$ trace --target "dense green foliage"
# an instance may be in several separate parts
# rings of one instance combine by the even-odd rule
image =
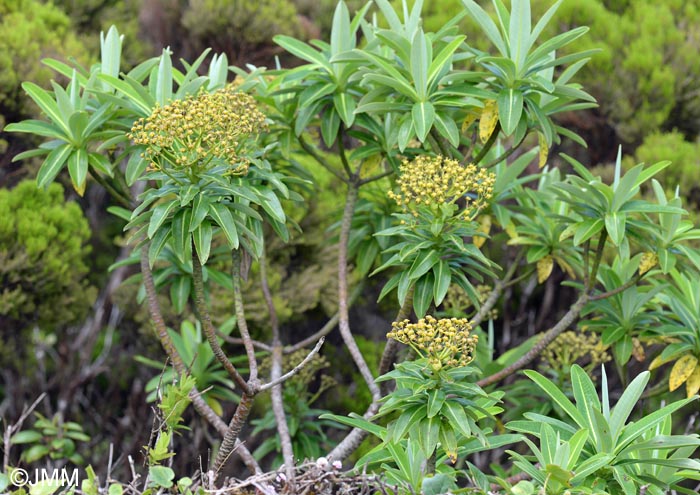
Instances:
[[[43,333],[50,333],[83,321],[96,295],[95,289],[89,286],[85,278],[88,272],[87,261],[91,249],[86,244],[91,234],[88,224],[79,206],[74,202],[64,202],[63,189],[59,184],[53,184],[45,191],[37,188],[34,181],[24,181],[12,190],[0,190],[0,283],[2,290],[0,297],[0,316],[3,322],[1,335],[4,342],[2,355],[8,358],[14,351],[24,355],[30,335],[29,330],[35,326]]]

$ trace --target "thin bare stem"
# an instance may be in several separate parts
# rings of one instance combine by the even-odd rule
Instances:
[[[518,143],[514,145],[509,149],[493,160],[484,165],[483,168],[490,168],[496,165],[502,161],[506,159],[519,148],[526,138],[527,134],[525,134]]]
[[[215,478],[218,478],[220,471],[236,448],[238,437],[243,426],[248,418],[253,401],[253,396],[244,392],[241,397],[240,401],[232,418],[229,424],[214,462],[213,468]]]
[[[599,269],[608,235],[606,230],[604,228],[600,234],[596,251],[596,255],[592,266],[591,271],[586,289],[588,293],[595,287],[597,280],[597,274]]]
[[[348,191],[345,208],[341,222],[338,262],[339,294],[339,327],[342,338],[365,381],[372,395],[372,402],[363,416],[369,420],[377,411],[381,393],[352,335],[349,323],[347,273],[347,248],[354,209],[358,194],[359,185],[357,179],[348,185]],[[368,433],[355,427],[328,455],[334,459],[342,461],[356,449]]]
[[[344,124],[341,124],[338,131],[337,142],[338,149],[341,162],[346,173],[348,177],[352,177],[353,173],[347,158],[345,147],[343,142],[344,128]]]
[[[244,345],[244,339],[227,335],[217,329],[216,332],[218,337],[219,337],[228,343],[236,345]],[[255,340],[251,339],[251,342],[254,347],[266,352],[272,352],[272,346],[262,342]]]
[[[501,127],[499,121],[494,129],[491,135],[487,141],[483,146],[479,153],[472,162],[473,163],[478,165],[483,159],[495,143],[497,139],[500,132]]]
[[[141,269],[148,302],[149,312],[157,335],[176,371],[180,375],[185,375],[187,370],[167,331],[157,299],[153,278],[148,259],[148,245],[141,247]],[[197,388],[193,387],[189,395],[196,411],[224,437],[228,431],[228,426],[211,408],[201,396]],[[246,447],[235,442],[237,452],[251,472],[256,473],[261,471],[260,467]]]
[[[339,329],[344,342],[349,352],[365,381],[372,395],[373,401],[378,401],[381,397],[381,393],[367,364],[353,337],[349,322],[347,268],[347,250],[353,213],[358,194],[358,186],[355,182],[348,185],[348,192],[341,225],[338,260],[338,269],[339,319]]]
[[[27,409],[26,406],[23,412],[15,423],[6,427],[4,434],[3,445],[4,449],[3,470],[7,472],[9,465],[10,447],[11,449],[11,438],[16,432],[20,430],[24,422],[27,418],[36,408],[47,395],[44,391]]]
[[[541,339],[523,356],[511,365],[496,373],[477,382],[477,385],[484,387],[498,382],[510,376],[530,363],[559,335],[568,328],[576,320],[584,306],[589,300],[588,295],[584,292],[557,324],[542,335]]]
[[[271,382],[262,384],[257,391],[262,392],[275,387],[286,381],[301,371],[320,350],[326,338],[322,337],[317,343],[315,347],[311,350],[303,360],[291,370],[283,375],[273,378]]]
[[[624,284],[610,291],[588,297],[590,301],[596,301],[608,298],[616,295],[623,292],[628,289],[635,285],[641,280],[642,276],[637,272],[634,277]]]
[[[258,367],[255,352],[245,316],[241,286],[241,255],[238,249],[232,252],[232,278],[234,298],[235,310],[238,328],[241,335],[248,359],[249,367],[249,383],[255,390],[258,377]]]
[[[310,345],[329,334],[336,326],[339,320],[339,313],[337,313],[319,330],[312,335],[292,345],[285,346],[283,350],[284,354],[291,354]],[[349,300],[350,307],[362,292],[363,285],[365,284],[359,283],[353,290]]]
[[[515,273],[524,255],[523,251],[520,251],[510,266],[504,277],[495,284],[493,289],[478,311],[476,315],[471,319],[470,324],[473,328],[481,324],[481,323],[493,308],[505,287],[507,286]]]
[[[318,163],[343,182],[348,183],[348,178],[343,176],[340,172],[333,168],[327,160],[315,150],[313,146],[312,146],[304,140],[303,136],[299,136],[298,141],[301,147]]]
[[[245,392],[249,393],[250,389],[249,385],[228,358],[220,345],[205,302],[203,281],[202,266],[195,248],[193,244],[192,250],[193,272],[194,300],[198,315],[208,342],[216,358],[223,366],[229,375],[241,388]]]
[[[393,175],[394,171],[393,170],[389,170],[379,174],[363,179],[359,182],[360,187],[361,186],[371,182],[376,181],[389,176]]]
[[[262,290],[268,309],[273,338],[272,343],[272,361],[269,388],[271,388],[271,400],[273,412],[276,420],[288,483],[294,488],[295,482],[294,455],[291,437],[285,411],[281,385],[284,380],[281,379],[283,362],[278,318],[268,283],[266,259],[264,253],[260,260],[260,275]]]
[[[90,174],[109,194],[112,198],[122,206],[130,210],[133,209],[132,200],[129,196],[113,187],[111,184],[98,174],[96,170],[92,166],[88,166],[88,170]]]

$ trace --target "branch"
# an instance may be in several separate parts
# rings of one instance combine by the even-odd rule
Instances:
[[[326,339],[322,337],[315,346],[302,361],[291,370],[283,375],[273,379],[271,382],[264,384],[259,387],[258,391],[262,392],[275,387],[281,384],[300,372],[320,350],[325,340]]]
[[[484,387],[498,382],[506,378],[524,367],[535,359],[553,340],[570,326],[574,322],[589,299],[587,294],[583,293],[579,298],[570,308],[564,316],[556,325],[543,334],[542,338],[523,356],[511,365],[496,373],[477,382],[477,385]]]
[[[148,259],[148,243],[141,248],[141,269],[148,302],[149,313],[154,324],[154,328],[162,346],[179,375],[185,375],[187,370],[173,343],[171,338],[167,331],[157,299],[153,278]],[[224,437],[228,431],[227,425],[211,408],[201,396],[197,388],[193,387],[189,395],[196,411]],[[246,447],[238,442],[234,444],[238,454],[252,473],[262,472],[260,467]]]
[[[241,335],[248,359],[249,367],[249,384],[255,389],[258,375],[257,358],[256,360],[255,352],[247,325],[244,310],[241,287],[241,257],[239,249],[232,252],[232,278],[234,297],[235,310],[239,331]]]
[[[236,345],[244,345],[244,339],[236,337],[232,337],[221,332],[220,330],[216,329],[216,335],[225,341],[225,342]],[[273,349],[272,346],[256,340],[250,340],[253,346],[263,351],[271,353]]]
[[[501,127],[500,122],[498,122],[492,133],[487,141],[483,146],[478,155],[474,159],[471,163],[479,164],[483,159],[497,140]]]
[[[339,179],[345,183],[349,182],[347,178],[345,177],[328,163],[328,161],[315,150],[311,145],[306,142],[302,136],[298,136],[298,141],[301,147],[313,158],[323,167]]]
[[[389,170],[378,174],[359,181],[359,186],[365,185],[365,184],[373,182],[392,175],[394,172],[393,170]]]
[[[133,208],[132,199],[121,192],[117,190],[95,171],[93,167],[89,165],[88,170],[91,176],[109,193],[112,198],[122,206],[130,210]]]
[[[628,289],[635,285],[641,280],[642,276],[637,272],[634,277],[624,284],[610,291],[592,296],[588,297],[590,301],[596,301],[608,298],[616,295],[623,292]]]
[[[350,354],[363,377],[372,395],[373,401],[378,401],[381,397],[381,393],[367,364],[353,337],[349,323],[348,296],[347,267],[347,250],[353,213],[358,194],[358,187],[355,182],[348,185],[348,192],[342,220],[339,244],[338,265],[339,323],[339,329],[344,342],[348,349]]]
[[[363,416],[367,419],[372,418],[379,408],[378,403],[381,398],[381,393],[352,335],[349,324],[347,288],[347,248],[355,203],[357,199],[359,185],[355,182],[349,183],[345,207],[341,224],[338,263],[339,293],[339,327],[342,338],[365,381],[372,395],[372,402]],[[335,460],[343,460],[357,448],[368,433],[355,427],[328,455]]]
[[[294,488],[295,482],[295,466],[292,442],[284,407],[281,383],[285,380],[281,379],[283,361],[278,319],[268,284],[266,260],[263,252],[260,262],[260,274],[262,290],[268,309],[273,338],[272,350],[272,361],[269,387],[271,388],[271,400],[273,412],[277,423],[277,431],[279,436],[288,483]],[[258,390],[263,392],[263,386]]]
[[[339,319],[339,313],[337,312],[323,327],[312,335],[292,345],[285,346],[283,350],[283,354],[290,354],[306,347],[329,334],[335,327],[338,323]],[[362,292],[363,284],[359,283],[353,290],[352,294],[350,296],[349,303],[350,307]]]
[[[606,229],[602,230],[600,235],[596,252],[596,256],[593,264],[586,288],[586,291],[589,292],[593,289],[597,281],[597,275],[608,235]]]
[[[517,269],[523,256],[523,251],[519,251],[504,277],[495,284],[493,289],[484,303],[482,304],[477,313],[470,322],[470,325],[474,328],[478,326],[489,313],[498,300],[502,292],[507,285]]]
[[[349,177],[351,177],[354,175],[348,161],[343,141],[342,140],[344,133],[344,125],[342,121],[338,131],[337,139],[339,154],[344,169]]]
[[[3,440],[4,446],[3,470],[7,472],[9,465],[9,459],[11,444],[11,437],[19,430],[20,430],[24,422],[27,418],[47,395],[45,391],[27,408],[25,408],[19,419],[13,424],[6,427]]]
[[[209,344],[216,358],[223,366],[229,375],[241,388],[246,393],[250,393],[250,386],[241,375],[224,352],[220,345],[205,302],[203,281],[202,266],[195,248],[193,244],[192,249],[194,300],[196,308]]]
[[[240,401],[232,418],[228,426],[220,447],[213,466],[215,480],[219,475],[221,470],[238,444],[238,437],[243,426],[248,418],[253,401],[253,396],[244,392],[241,397]]]
[[[508,150],[503,153],[498,157],[484,165],[483,168],[490,168],[496,165],[502,161],[506,159],[519,148],[526,138],[527,134],[524,134],[518,143],[514,145]]]

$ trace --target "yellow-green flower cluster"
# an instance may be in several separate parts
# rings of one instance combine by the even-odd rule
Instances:
[[[464,314],[474,307],[473,301],[469,297],[465,291],[459,285],[453,284],[449,288],[443,303],[446,312],[453,315]],[[492,287],[487,285],[478,285],[475,287],[477,294],[479,303],[483,305],[492,292]],[[497,308],[493,308],[487,314],[486,319],[497,320],[499,312]]]
[[[415,323],[406,320],[392,324],[392,331],[388,333],[387,337],[411,346],[421,357],[426,358],[433,371],[438,371],[445,367],[463,367],[470,363],[473,359],[479,336],[470,334],[471,326],[466,318],[437,319],[429,315]]]
[[[576,363],[583,365],[589,371],[600,367],[600,365],[611,360],[611,355],[607,352],[608,346],[604,345],[597,334],[585,332],[567,331],[558,336],[541,354],[544,366],[553,370],[567,374],[571,366]]]
[[[253,98],[248,95],[237,91],[232,84],[221,90],[213,93],[202,92],[197,95],[174,101],[164,106],[157,106],[149,117],[140,119],[133,125],[129,137],[134,143],[147,146],[143,157],[151,160],[151,168],[157,169],[172,168],[195,173],[223,163],[229,165],[233,174],[247,174],[248,161],[243,154],[246,142],[250,136],[255,136],[266,129],[265,116],[258,109]]]
[[[443,204],[454,203],[459,200],[464,202],[464,217],[471,220],[479,210],[486,206],[487,201],[492,197],[495,180],[495,175],[473,164],[462,166],[457,161],[440,156],[420,156],[411,161],[404,160],[400,168],[400,177],[397,182],[399,187],[399,193],[389,192],[388,195],[406,212],[410,212],[417,216],[416,207],[423,205],[437,207]]]

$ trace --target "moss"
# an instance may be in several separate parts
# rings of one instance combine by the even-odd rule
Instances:
[[[24,345],[32,339],[26,338],[30,329],[37,327],[42,332],[54,332],[83,321],[96,296],[96,289],[88,284],[85,278],[89,270],[84,260],[88,259],[90,249],[86,244],[90,237],[89,226],[79,206],[73,202],[64,202],[63,189],[59,184],[53,184],[46,190],[38,189],[33,181],[24,181],[12,190],[0,190],[0,319],[3,323],[0,327],[0,337],[5,342],[4,349],[21,355],[24,349],[7,345],[11,340]]]

